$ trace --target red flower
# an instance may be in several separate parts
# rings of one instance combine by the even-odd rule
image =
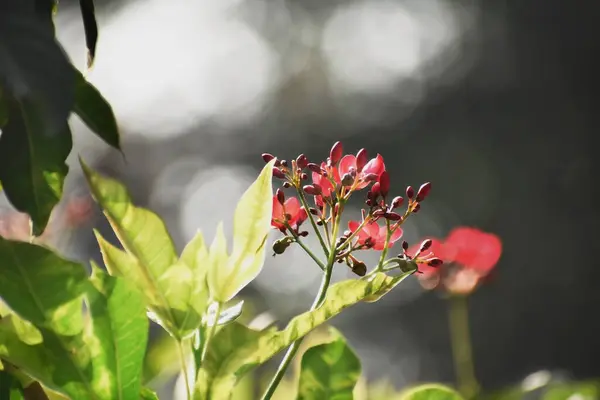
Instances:
[[[305,210],[301,205],[299,201],[296,197],[291,197],[286,200],[283,205],[278,201],[276,194],[273,198],[273,205],[271,225],[277,229],[285,231],[286,228],[285,223],[286,221],[292,228],[296,228],[306,220],[307,214]]]
[[[445,245],[450,253],[451,261],[462,266],[463,268],[475,270],[483,276],[488,274],[496,264],[501,256],[502,248],[502,244],[498,236],[490,233],[483,232],[477,229],[468,227],[458,227],[451,231],[446,240]]]
[[[342,158],[339,164],[339,176],[344,177],[344,175],[354,173],[356,174],[355,183],[357,179],[356,189],[361,189],[367,186],[370,182],[378,180],[381,175],[385,170],[385,166],[383,158],[379,153],[377,156],[369,161],[361,168],[357,167],[357,157],[353,155],[347,155]],[[375,175],[376,178],[371,181],[366,179],[370,175]]]
[[[423,262],[418,262],[421,282],[425,288],[432,289],[440,283],[450,292],[454,293],[467,294],[472,292],[483,278],[489,274],[498,262],[502,251],[502,244],[498,236],[469,227],[458,227],[451,231],[447,238],[443,241],[434,239],[431,247],[423,254],[418,257]],[[440,267],[430,267],[426,260],[434,256],[442,259],[445,263]],[[418,251],[419,245],[414,245],[407,252],[411,257]]]
[[[364,245],[369,243],[374,250],[383,250],[387,234],[387,225],[379,226],[378,222],[368,222],[357,234],[359,244]],[[391,248],[395,242],[401,238],[403,233],[401,228],[397,228],[392,234],[387,248]],[[354,233],[359,227],[361,222],[355,221],[350,221],[348,225],[350,230]]]
[[[335,194],[336,187],[331,183],[330,178],[338,184],[341,182],[339,173],[337,167],[331,167],[327,169],[328,173],[327,177],[320,174],[316,172],[312,172],[313,185],[319,185],[322,191],[322,195],[315,196],[315,202],[319,207],[323,207],[323,197],[330,197],[334,192]],[[321,168],[325,170],[326,168],[326,163],[321,163]]]

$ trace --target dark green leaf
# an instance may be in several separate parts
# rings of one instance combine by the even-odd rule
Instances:
[[[118,129],[116,119],[111,106],[98,90],[90,83],[85,78],[78,70],[76,73],[76,94],[74,107],[74,111],[91,130],[109,145],[120,150],[120,138]]]
[[[9,113],[10,117],[0,136],[0,179],[8,199],[15,208],[30,215],[33,225],[33,234],[37,236],[42,234],[48,222],[51,212],[61,197],[65,178],[68,172],[68,167],[65,162],[72,148],[71,133],[65,120],[63,124],[63,129],[59,134],[52,137],[45,134],[45,123],[38,109],[29,100],[17,101],[13,99],[9,103]]]
[[[148,321],[145,314],[145,306],[141,293],[128,282],[121,278],[111,277],[98,268],[94,267],[91,281],[94,287],[88,295],[92,320],[92,331],[86,340],[90,345],[94,376],[93,381],[95,390],[102,398],[119,399],[134,399],[140,391],[142,367],[146,347],[148,332]]]
[[[408,389],[400,394],[399,400],[463,400],[463,398],[454,390],[446,386],[438,384],[425,384]]]
[[[360,360],[339,333],[331,328],[334,337],[333,341],[315,346],[307,350],[302,357],[298,394],[298,400],[352,400],[354,388],[360,376],[361,370]]]
[[[15,313],[39,327],[51,329],[62,335],[74,335],[81,331],[83,327],[80,298],[84,291],[87,280],[85,268],[80,264],[62,259],[46,248],[23,242],[11,241],[0,237],[0,296]],[[74,316],[69,314],[75,308]]]
[[[195,392],[195,399],[200,400],[209,399],[213,400],[228,399],[237,381],[247,372],[266,361],[298,339],[303,337],[317,327],[349,307],[366,299],[377,300],[411,273],[406,273],[392,278],[382,273],[376,273],[357,280],[349,280],[338,283],[331,286],[322,305],[315,310],[304,313],[292,319],[283,331],[269,331],[256,334],[242,336],[237,346],[224,346],[232,351],[223,351],[213,354],[213,346],[217,347],[222,339],[226,343],[232,343],[230,337],[236,338],[237,332],[230,332],[236,324],[227,325],[214,336],[206,358],[212,357],[212,362],[203,363],[199,372]]]
[[[0,399],[13,400],[23,400],[23,390],[18,380],[14,378],[11,374],[4,370],[0,370]]]
[[[32,104],[39,112],[44,134],[52,136],[63,132],[65,124],[73,106],[75,91],[75,80],[74,69],[55,38],[52,17],[52,1],[21,0],[19,1],[0,1],[0,84],[8,94],[20,101]]]
[[[95,9],[93,0],[80,0],[80,5],[85,33],[87,50],[88,48],[87,66],[89,69],[92,65],[95,57],[96,46],[98,37],[98,29],[95,14]]]

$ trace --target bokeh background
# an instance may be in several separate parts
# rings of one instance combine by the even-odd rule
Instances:
[[[77,153],[101,170],[126,182],[137,202],[158,212],[166,221],[179,248],[200,228],[210,237],[221,219],[231,225],[230,215],[236,201],[263,165],[260,154],[266,151],[288,159],[304,152],[311,160],[324,160],[333,142],[340,139],[349,153],[364,147],[373,155],[382,152],[398,193],[409,184],[433,181],[433,191],[420,213],[406,223],[405,238],[411,243],[425,235],[444,236],[456,225],[470,225],[500,235],[505,249],[493,280],[471,298],[472,335],[478,377],[485,388],[493,389],[518,382],[533,371],[550,370],[578,380],[600,376],[600,324],[598,320],[600,273],[597,251],[596,147],[593,135],[598,131],[596,75],[600,69],[598,21],[600,2],[445,0],[96,0],[100,34],[95,67],[88,77],[112,103],[122,131],[125,159],[99,141],[75,118],[72,122],[75,141],[67,197],[85,198],[86,189],[76,162]],[[453,373],[445,303],[434,293],[424,292],[413,277],[381,302],[351,309],[335,320],[363,361],[369,379],[388,377],[398,389],[418,381],[453,381]],[[280,257],[268,259],[263,273],[244,294],[258,312],[267,310],[281,323],[309,307],[318,285],[319,272],[300,251],[293,250]],[[58,37],[75,64],[82,69],[85,61],[85,43],[77,1],[62,0],[56,20]],[[110,232],[100,214],[81,207],[89,223],[52,240],[69,256],[85,261],[100,257],[89,225]],[[336,280],[351,276],[341,267]],[[10,211],[4,206],[2,221],[6,225]]]

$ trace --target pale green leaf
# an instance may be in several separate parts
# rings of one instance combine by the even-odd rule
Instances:
[[[232,322],[239,318],[243,311],[244,300],[242,300],[235,304],[235,305],[224,310],[219,313],[219,317],[216,325],[224,325]],[[206,317],[206,326],[213,326],[215,322],[216,310],[215,308],[209,308]]]
[[[336,330],[332,329],[334,337],[333,341],[315,346],[307,350],[302,357],[298,393],[298,400],[352,400],[354,388],[360,376],[361,370],[360,361],[354,352],[348,345],[343,337]]]
[[[145,354],[148,332],[148,321],[145,314],[145,305],[141,293],[128,282],[121,278],[111,277],[95,266],[91,279],[94,289],[90,289],[88,296],[92,321],[92,329],[86,340],[91,352],[93,368],[93,385],[96,391],[103,398],[126,400],[135,398],[140,391],[143,360]]]
[[[209,299],[209,293],[207,281],[207,276],[209,268],[209,253],[202,233],[199,231],[185,247],[178,261],[184,264],[190,269],[192,286],[189,300],[189,304],[194,311],[199,315],[205,314]]]
[[[90,169],[80,160],[81,164],[94,197],[101,207],[124,248],[124,253],[97,236],[109,271],[118,271],[136,284],[139,290],[145,293],[151,313],[170,334],[179,339],[190,336],[201,322],[202,297],[196,298],[204,290],[199,283],[203,281],[200,272],[186,262],[179,261],[171,238],[164,223],[159,216],[148,210],[134,206],[125,187],[115,180],[103,176]]]
[[[399,400],[463,400],[462,396],[454,390],[446,386],[438,384],[425,384],[404,390],[399,396]]]
[[[143,387],[140,392],[139,396],[139,400],[159,400],[159,399],[155,392],[145,387]]]
[[[192,273],[189,267],[181,262],[177,262],[164,271],[159,277],[153,277],[149,271],[132,255],[117,248],[104,239],[97,231],[96,236],[107,270],[113,275],[122,276],[132,283],[142,292],[149,310],[148,317],[160,325],[175,338],[185,337],[193,333],[201,322],[201,315],[194,310],[190,305],[194,281],[191,279]]]
[[[253,182],[240,199],[234,213],[233,242],[232,254],[227,263],[223,265],[211,264],[209,275],[209,285],[213,298],[220,302],[226,302],[232,298],[258,275],[263,267],[265,255],[265,243],[271,228],[270,224],[272,213],[272,171],[275,160],[271,160],[262,170],[257,179]]]
[[[212,341],[208,354],[214,360],[209,364],[203,364],[198,376],[198,382],[195,394],[195,399],[200,400],[228,400],[231,392],[238,379],[253,368],[265,362],[296,340],[304,336],[317,327],[340,313],[345,309],[367,298],[384,294],[389,287],[397,284],[411,273],[406,273],[396,277],[390,277],[382,273],[376,273],[357,280],[350,280],[341,282],[331,286],[322,305],[315,310],[304,313],[292,319],[285,329],[281,331],[270,331],[259,334],[230,352],[221,352],[211,356],[212,346],[218,346],[221,335],[232,335],[229,331],[238,324],[231,324],[226,326],[216,334]]]

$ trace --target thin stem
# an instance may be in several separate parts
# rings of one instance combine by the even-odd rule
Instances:
[[[450,309],[449,316],[451,339],[457,384],[459,390],[466,399],[474,399],[479,390],[479,385],[475,376],[469,329],[468,310],[467,296],[457,295],[452,295],[449,300],[449,305]]]
[[[386,225],[387,229],[386,238],[384,243],[384,247],[381,254],[379,262],[377,267],[377,271],[381,271],[382,270],[384,261],[388,251],[389,244],[391,237],[392,233],[390,229],[390,222],[387,218],[386,221]]]
[[[183,343],[183,340],[177,340],[180,362],[180,364],[184,380],[186,391],[186,398],[190,400],[192,399],[191,394],[190,383],[188,377],[188,372],[186,360],[186,356]]]
[[[262,397],[262,400],[270,400],[278,386],[291,362],[295,356],[304,338],[300,338],[292,343],[288,348],[276,372]],[[329,285],[330,285],[333,268],[335,261],[336,252],[333,247],[331,252],[329,255],[327,263],[318,293],[310,309],[312,311],[319,307],[325,299]],[[333,227],[333,235],[334,241],[337,236],[340,223],[340,217],[343,207],[343,203],[340,203],[339,211],[335,219]]]
[[[327,257],[329,254],[329,250],[325,243],[312,214],[309,211],[309,206],[302,190],[302,188],[296,188],[299,195],[300,200],[305,209],[309,219],[314,231],[317,236],[325,254]]]
[[[216,302],[216,305],[215,318],[213,322],[213,325],[208,327],[208,331],[206,336],[204,345],[202,347],[201,362],[203,362],[204,361],[209,347],[209,343],[216,329],[222,306],[221,302]]]
[[[304,243],[301,239],[296,233],[290,226],[286,221],[285,225],[288,230],[292,235],[294,238],[296,243],[298,243],[303,250],[311,257],[320,268],[321,270],[325,270],[325,266],[323,262],[320,260],[318,258]]]
[[[358,234],[364,227],[367,223],[371,221],[371,216],[369,215],[368,214],[359,226],[336,250],[338,252],[344,248],[351,243],[351,242]]]

